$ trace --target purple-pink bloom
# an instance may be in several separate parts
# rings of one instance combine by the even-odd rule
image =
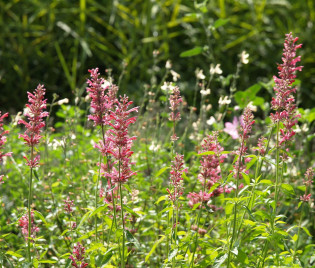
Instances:
[[[39,84],[33,93],[27,92],[28,96],[28,104],[26,104],[27,110],[25,114],[28,119],[28,122],[22,119],[18,121],[18,124],[24,124],[26,128],[25,134],[19,134],[19,138],[23,138],[25,142],[29,147],[33,147],[38,144],[42,136],[40,134],[42,130],[41,130],[45,125],[43,118],[48,117],[49,113],[43,110],[46,109],[46,99],[44,99],[45,94],[45,90],[44,85]],[[33,167],[35,163],[28,162],[28,164]],[[39,162],[39,155],[38,160]]]
[[[179,88],[177,86],[172,89],[172,93],[169,98],[171,112],[169,118],[170,121],[173,122],[173,134],[170,139],[174,142],[174,141],[178,140],[178,138],[175,132],[175,123],[181,119],[180,114],[180,113],[178,110],[180,105],[183,101],[182,97],[181,97]]]
[[[84,262],[85,248],[78,242],[74,247],[72,255],[69,256],[69,257],[72,261],[72,266],[76,268],[84,268],[88,266],[88,263]]]
[[[309,201],[311,197],[311,193],[309,194],[307,194],[308,190],[308,188],[311,188],[311,184],[313,183],[314,172],[313,168],[308,168],[305,174],[304,173],[305,178],[303,182],[306,186],[304,195],[302,196],[300,196],[300,200],[306,202],[308,202]]]
[[[238,118],[234,116],[232,124],[231,122],[226,122],[225,125],[225,129],[224,127],[223,131],[230,135],[233,139],[238,139],[240,137],[239,134],[238,127],[239,129],[239,122]]]
[[[65,212],[69,214],[73,212],[73,209],[74,201],[70,199],[69,195],[65,201],[64,199],[64,208]]]
[[[20,218],[19,221],[19,225],[22,229],[22,233],[26,241],[29,237],[28,229],[29,221],[28,214],[26,214]],[[31,233],[30,237],[33,241],[35,239],[37,231],[38,232],[39,232],[39,228],[34,224],[34,213],[35,212],[31,211]]]
[[[297,111],[294,97],[292,94],[296,92],[296,88],[291,86],[294,81],[296,77],[295,72],[302,70],[303,66],[296,67],[296,63],[302,60],[300,56],[296,57],[296,50],[302,47],[302,44],[295,45],[299,38],[293,38],[292,33],[286,34],[286,35],[284,46],[282,59],[283,63],[278,65],[278,73],[279,77],[274,76],[275,85],[274,89],[275,93],[275,97],[272,98],[271,105],[275,112],[270,114],[270,116],[273,122],[282,122],[284,127],[283,129],[280,129],[280,145],[283,143],[289,142],[295,134],[293,128],[297,123],[299,117],[301,116],[297,114]]]
[[[7,156],[11,156],[13,152],[3,153],[3,150],[2,152],[5,142],[6,144],[6,136],[4,136],[10,132],[8,131],[4,131],[3,126],[3,121],[8,115],[8,113],[1,115],[1,110],[0,113],[0,163],[2,162],[4,157]],[[4,183],[3,179],[4,175],[0,175],[0,184]]]
[[[183,193],[183,188],[182,183],[183,179],[182,176],[183,172],[187,172],[187,168],[184,168],[184,156],[179,154],[176,154],[173,161],[172,162],[170,174],[170,185],[173,186],[173,190],[167,189],[167,190],[169,194],[169,198],[174,204],[178,199]]]

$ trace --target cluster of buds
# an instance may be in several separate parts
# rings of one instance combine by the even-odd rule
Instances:
[[[28,104],[25,104],[27,108],[25,114],[28,118],[28,122],[21,119],[18,122],[18,124],[24,124],[26,128],[25,134],[19,134],[19,138],[23,138],[25,142],[29,147],[33,148],[39,143],[42,136],[40,134],[42,130],[41,129],[46,126],[43,118],[48,116],[50,114],[44,111],[46,108],[46,99],[44,99],[45,93],[45,89],[43,85],[38,85],[33,93],[27,92],[28,96]],[[32,155],[30,160],[25,156],[23,157],[27,160],[27,165],[33,168],[39,165],[40,156],[38,155],[34,157]]]
[[[172,89],[172,93],[169,98],[171,112],[169,118],[170,121],[173,122],[174,126],[173,130],[173,134],[171,137],[171,141],[175,141],[179,138],[176,136],[175,129],[175,123],[181,119],[180,114],[180,113],[178,110],[180,105],[183,101],[182,97],[181,97],[179,88],[177,86],[173,88]]]
[[[311,197],[311,193],[307,194],[308,190],[312,184],[313,182],[314,172],[313,168],[308,168],[304,176],[305,176],[305,179],[303,183],[304,183],[306,187],[305,190],[305,194],[302,196],[300,196],[300,200],[306,202],[308,202],[309,201]]]
[[[282,122],[284,127],[280,131],[281,134],[280,139],[280,145],[283,143],[289,142],[295,134],[293,128],[297,123],[299,117],[301,116],[297,114],[297,111],[294,97],[292,94],[296,92],[296,88],[291,86],[294,81],[296,77],[295,72],[302,70],[303,66],[296,67],[296,63],[302,60],[300,56],[296,57],[296,50],[302,47],[302,44],[296,44],[298,37],[294,38],[291,33],[288,34],[286,34],[286,38],[285,40],[282,59],[283,63],[278,65],[278,71],[279,77],[274,76],[275,85],[274,89],[276,97],[272,98],[271,105],[275,112],[276,113],[270,115],[273,122]]]
[[[29,224],[29,219],[28,214],[26,214],[19,219],[19,226],[21,227],[22,231],[22,233],[26,241],[27,241],[29,237],[33,240],[32,241],[35,239],[37,231],[38,232],[39,232],[39,228],[34,224],[34,213],[35,212],[31,211],[31,233],[29,236],[29,232],[28,228]]]
[[[0,113],[0,163],[2,162],[4,157],[9,156],[13,155],[12,154],[11,152],[5,153],[2,152],[4,145],[6,142],[6,136],[4,135],[8,134],[8,131],[4,131],[3,126],[3,121],[8,115],[8,113],[1,115],[1,110]],[[3,179],[4,175],[0,175],[0,184],[2,184],[3,183]]]
[[[183,193],[183,180],[182,176],[183,172],[187,172],[187,168],[184,168],[184,156],[179,154],[176,154],[174,159],[172,162],[170,174],[170,184],[173,188],[173,190],[167,189],[167,190],[169,194],[169,198],[173,203],[174,204]]]
[[[84,262],[85,248],[78,242],[74,247],[72,255],[69,256],[69,257],[72,261],[72,266],[76,268],[84,268],[88,266],[88,263]]]

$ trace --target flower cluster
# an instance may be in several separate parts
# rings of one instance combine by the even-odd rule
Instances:
[[[207,203],[211,197],[215,197],[218,196],[224,192],[228,193],[232,191],[230,188],[217,185],[214,190],[209,193],[208,192],[216,183],[220,184],[221,177],[221,173],[220,164],[224,162],[224,160],[227,156],[221,153],[224,149],[219,143],[217,139],[219,133],[215,132],[215,133],[206,137],[203,142],[201,151],[199,151],[199,154],[203,154],[200,163],[200,172],[198,178],[201,183],[206,191],[202,191],[202,190],[198,193],[193,192],[188,194],[188,198],[189,200],[188,205],[192,208],[195,204],[202,203]],[[217,208],[209,206],[214,210]],[[200,206],[197,208],[201,208],[201,204]]]
[[[171,112],[169,118],[170,121],[174,122],[174,129],[173,134],[171,138],[172,141],[176,141],[178,138],[175,133],[175,122],[181,120],[180,113],[178,110],[180,105],[183,101],[182,97],[180,95],[180,91],[178,87],[177,86],[172,89],[172,93],[169,98]]]
[[[236,178],[240,178],[242,177],[241,172],[247,173],[250,171],[246,170],[246,165],[243,163],[242,158],[246,153],[248,149],[247,145],[246,147],[246,142],[248,139],[252,129],[252,126],[255,122],[253,114],[249,106],[247,106],[244,110],[242,117],[241,130],[241,144],[240,149],[236,151],[236,153],[239,157],[235,164],[233,165],[234,171],[234,177]]]
[[[26,241],[27,241],[29,237],[33,240],[35,239],[37,231],[38,232],[39,232],[39,228],[34,224],[34,213],[35,212],[31,211],[31,233],[30,237],[28,231],[29,221],[28,214],[26,214],[19,219],[19,225],[22,229],[22,233]]]
[[[112,146],[106,151],[110,154],[115,158],[118,164],[118,170],[117,166],[112,168],[111,172],[105,172],[104,175],[110,178],[113,183],[124,183],[132,176],[137,174],[131,170],[131,164],[130,158],[133,153],[131,149],[133,142],[137,137],[129,137],[128,133],[128,129],[129,125],[136,122],[136,117],[129,117],[132,112],[138,112],[138,107],[136,107],[129,109],[129,107],[133,102],[129,100],[127,96],[120,96],[120,100],[116,100],[114,106],[114,110],[110,112],[109,119],[111,120],[108,123],[112,128],[107,131],[107,138],[111,143]]]
[[[5,153],[2,152],[4,145],[6,142],[6,136],[5,136],[8,132],[9,131],[4,131],[3,126],[3,121],[8,115],[8,113],[1,115],[1,110],[0,113],[0,163],[2,162],[4,157],[7,156],[11,156],[12,154],[11,152]],[[3,179],[4,175],[0,175],[0,184],[4,183],[3,182]]]
[[[184,168],[184,155],[176,154],[174,159],[172,162],[170,174],[170,185],[174,187],[172,192],[169,188],[167,190],[169,194],[169,198],[174,204],[178,198],[183,194],[183,188],[182,183],[183,179],[182,176],[183,172],[187,172],[187,168]]]
[[[72,266],[76,268],[84,268],[88,266],[88,263],[84,262],[84,260],[85,248],[78,242],[74,247],[72,255],[69,256],[69,257],[72,261]]]
[[[306,185],[305,194],[302,196],[300,196],[300,200],[306,202],[308,202],[309,201],[311,197],[311,193],[307,194],[308,190],[313,182],[314,172],[313,168],[308,168],[304,176],[305,176],[305,179],[303,183]]]
[[[296,63],[302,60],[300,56],[296,57],[296,50],[302,47],[302,44],[296,44],[298,37],[294,38],[290,32],[286,37],[284,45],[283,55],[282,59],[283,63],[278,66],[278,71],[279,77],[274,76],[275,85],[274,89],[276,97],[272,98],[271,105],[275,112],[270,115],[273,122],[282,122],[284,127],[280,129],[281,135],[280,140],[280,144],[288,142],[295,134],[293,128],[297,123],[297,119],[299,116],[296,110],[295,97],[291,94],[296,92],[296,88],[291,86],[294,81],[296,77],[295,72],[302,70],[303,66],[296,67]]]
[[[64,209],[66,213],[70,214],[74,211],[73,210],[74,201],[69,198],[69,195],[65,201],[64,199]]]
[[[90,73],[90,79],[87,80],[89,87],[87,87],[87,92],[89,92],[89,96],[91,99],[91,112],[92,114],[88,116],[88,119],[94,121],[94,126],[100,125],[100,126],[108,124],[108,110],[112,107],[112,102],[109,97],[105,94],[105,90],[109,89],[109,83],[105,83],[105,79],[99,77],[99,68],[94,69],[88,70]]]
[[[27,108],[25,114],[28,118],[28,122],[21,119],[18,122],[18,124],[23,124],[26,128],[25,134],[19,134],[19,138],[23,138],[25,142],[28,146],[32,148],[38,144],[42,136],[40,134],[42,130],[41,130],[45,125],[43,118],[48,116],[50,114],[44,111],[46,108],[46,99],[44,99],[45,94],[45,90],[44,86],[39,84],[33,93],[28,92],[28,104],[25,104]],[[33,156],[30,160],[26,157],[23,157],[27,160],[27,165],[32,168],[36,167],[39,163],[40,157],[38,154],[34,159]]]

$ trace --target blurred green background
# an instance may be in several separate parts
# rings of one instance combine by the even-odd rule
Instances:
[[[84,90],[89,68],[99,67],[103,75],[106,69],[112,69],[112,74],[123,92],[127,92],[134,98],[142,96],[146,84],[156,88],[163,76],[166,61],[171,59],[172,69],[181,75],[181,89],[191,105],[192,99],[196,67],[202,68],[208,77],[210,64],[220,64],[225,77],[236,72],[236,68],[240,53],[244,50],[249,54],[249,63],[242,68],[236,86],[238,90],[244,90],[258,82],[268,83],[277,72],[276,63],[281,61],[284,34],[290,32],[299,37],[304,47],[298,52],[302,57],[303,72],[298,74],[301,84],[301,89],[297,99],[301,107],[312,108],[315,98],[315,62],[314,39],[315,5],[314,0],[240,0],[236,1],[226,0],[195,1],[189,0],[116,0],[112,1],[90,0],[30,0],[26,1],[12,0],[0,0],[0,89],[1,93],[0,110],[14,112],[21,110],[26,102],[26,91],[31,91],[40,83],[45,84],[50,100],[54,92],[62,98],[67,97],[73,99],[73,93],[82,94]],[[230,80],[226,79],[226,88],[211,88],[218,95],[228,93]],[[193,55],[184,58],[182,52],[195,48]],[[159,51],[159,55],[153,56],[155,50]]]

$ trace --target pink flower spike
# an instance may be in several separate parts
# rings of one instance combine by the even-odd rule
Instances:
[[[43,118],[48,117],[49,113],[44,111],[46,108],[46,99],[44,99],[45,94],[45,90],[44,86],[39,84],[33,93],[28,92],[28,100],[29,104],[26,104],[27,109],[25,114],[28,118],[28,122],[24,120],[19,120],[17,124],[24,124],[27,130],[22,134],[19,135],[19,138],[23,138],[25,142],[29,147],[33,147],[39,143],[42,136],[40,134],[42,130],[41,130],[45,125]]]

